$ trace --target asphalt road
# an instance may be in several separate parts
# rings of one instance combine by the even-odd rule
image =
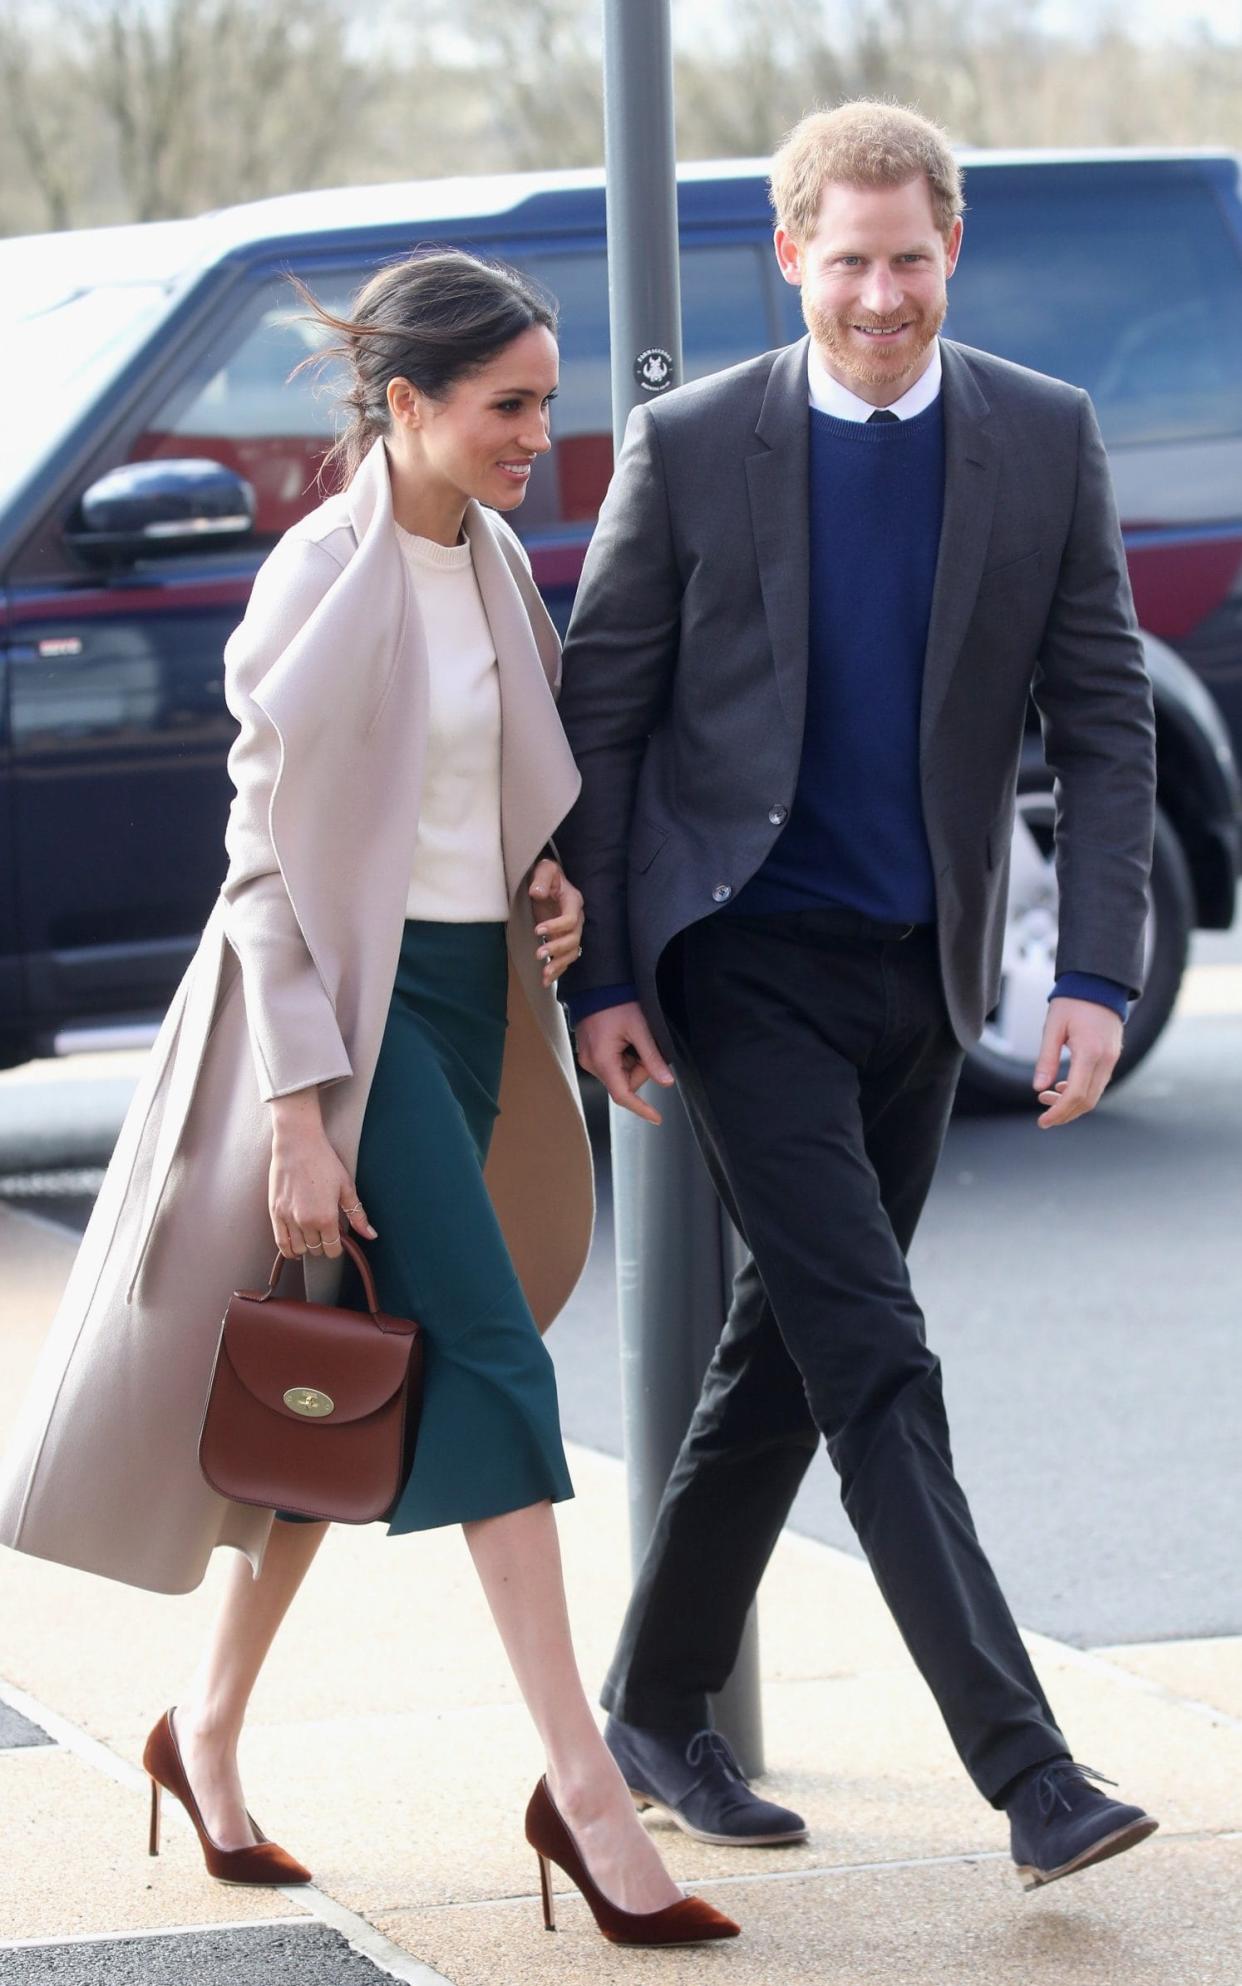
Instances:
[[[157,1937],[118,1938],[104,1943],[94,1941],[4,1951],[5,1986],[100,1986],[103,1979],[114,1986],[196,1986],[286,1986],[391,1986],[392,1975],[383,1971],[330,1927],[310,1921],[291,1925],[243,1927]]]
[[[911,1260],[931,1339],[944,1361],[955,1454],[982,1535],[1022,1623],[1083,1646],[1242,1632],[1237,1516],[1242,1485],[1242,1223],[1242,933],[1198,940],[1185,1006],[1148,1062],[1089,1119],[1051,1136],[1016,1118],[957,1119]],[[134,1057],[113,1057],[29,1069],[0,1079],[0,1198],[80,1229],[133,1081]],[[579,1442],[619,1454],[621,1438],[606,1139],[599,1140],[601,1220],[590,1269],[549,1341],[556,1357],[566,1433]],[[793,1512],[794,1527],[853,1551],[830,1466],[822,1455],[812,1466]]]

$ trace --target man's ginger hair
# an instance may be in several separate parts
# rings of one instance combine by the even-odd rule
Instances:
[[[815,232],[825,187],[832,182],[858,188],[898,187],[921,175],[927,180],[936,227],[946,239],[964,208],[962,175],[945,133],[929,119],[906,107],[873,100],[854,100],[829,111],[815,111],[804,117],[786,138],[774,157],[770,177],[772,202],[779,225],[800,245],[808,241]]]

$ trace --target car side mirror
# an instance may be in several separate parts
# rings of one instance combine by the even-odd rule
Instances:
[[[84,492],[65,535],[66,543],[88,563],[114,565],[154,557],[180,554],[197,547],[225,547],[243,541],[252,533],[256,508],[253,488],[232,470],[209,458],[143,460],[118,466],[99,478]]]

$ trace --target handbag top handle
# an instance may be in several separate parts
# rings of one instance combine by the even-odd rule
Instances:
[[[377,1324],[381,1323],[378,1313],[378,1297],[371,1269],[363,1251],[349,1234],[343,1232],[340,1237],[343,1249],[355,1265],[361,1278],[367,1308],[372,1318]],[[267,1287],[264,1291],[240,1291],[236,1293],[258,1302],[265,1302],[274,1296],[283,1270],[288,1258],[278,1251]]]

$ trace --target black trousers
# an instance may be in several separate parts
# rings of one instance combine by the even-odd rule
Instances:
[[[848,912],[825,910],[756,917],[718,915],[680,935],[661,962],[661,995],[673,1034],[678,1082],[715,1184],[754,1257],[737,1279],[730,1315],[665,1493],[601,1700],[625,1721],[674,1732],[701,1728],[736,1659],[747,1611],[821,1434],[840,1476],[843,1502],[885,1598],[977,1787],[990,1801],[1018,1771],[1067,1752],[954,1476],[938,1359],[929,1348],[905,1260],[941,1151],[962,1060],[946,1016],[932,930],[877,926]]]

